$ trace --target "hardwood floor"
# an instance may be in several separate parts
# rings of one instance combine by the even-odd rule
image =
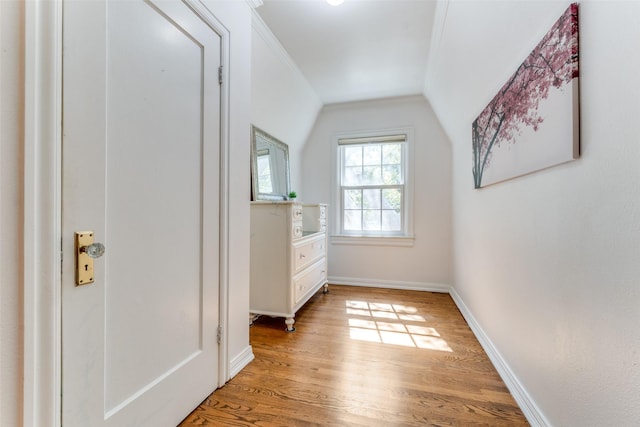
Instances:
[[[331,285],[329,294],[317,293],[296,315],[296,333],[284,333],[284,318],[261,317],[251,329],[250,339],[256,359],[227,384],[207,398],[180,426],[377,426],[476,425],[505,426],[528,425],[523,415],[450,297],[446,294]]]

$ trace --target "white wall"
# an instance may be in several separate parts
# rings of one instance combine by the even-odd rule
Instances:
[[[23,297],[22,263],[23,241],[23,229],[34,224],[23,224],[24,212],[23,206],[24,92],[24,2],[2,0],[0,4],[0,259],[0,426],[22,426],[22,413]],[[250,355],[248,322],[249,298],[249,281],[247,263],[249,248],[249,226],[250,175],[249,158],[251,30],[251,10],[247,3],[239,1],[210,1],[206,4],[230,31],[231,51],[229,69],[231,95],[229,117],[230,148],[229,235],[229,326],[228,346],[230,363],[246,361]]]
[[[251,123],[285,143],[289,146],[291,180],[291,188],[302,197],[301,158],[303,147],[315,121],[322,104],[319,98],[276,38],[266,26],[257,13],[254,12],[252,24],[251,85]]]
[[[410,161],[414,176],[413,196],[414,200],[413,227],[415,242],[412,247],[351,245],[333,243],[330,238],[328,272],[330,281],[334,282],[429,289],[447,287],[452,280],[451,223],[451,156],[450,145],[428,102],[421,96],[332,105],[323,108],[306,145],[303,158],[303,200],[311,202],[331,202],[331,180],[332,142],[337,134],[410,127],[414,128],[414,144],[413,157]],[[331,206],[329,212],[333,215],[335,206]],[[329,222],[334,224],[335,218],[330,216]]]
[[[22,281],[21,272],[22,256],[22,180],[22,150],[24,109],[23,88],[23,39],[21,33],[24,16],[24,5],[19,1],[0,1],[0,426],[19,426],[22,366],[21,362],[22,346],[21,326],[22,322]]]
[[[580,5],[581,158],[573,162],[475,191],[471,173],[471,123],[499,88],[567,6],[568,2],[521,1],[449,2],[443,26],[439,28],[426,92],[453,145],[453,208],[455,289],[541,412],[540,422],[560,426],[636,425],[640,417],[640,257],[640,57],[636,43],[640,38],[640,1],[583,1]]]

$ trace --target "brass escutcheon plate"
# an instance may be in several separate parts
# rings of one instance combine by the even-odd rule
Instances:
[[[94,282],[94,268],[93,259],[82,249],[94,243],[94,235],[92,231],[85,231],[83,232],[75,232],[76,271],[76,286],[86,285]]]

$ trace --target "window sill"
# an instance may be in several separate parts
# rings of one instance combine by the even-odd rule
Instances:
[[[333,235],[329,237],[332,244],[341,245],[351,245],[374,246],[391,246],[410,247],[414,246],[415,240],[415,236],[362,236],[340,235]]]

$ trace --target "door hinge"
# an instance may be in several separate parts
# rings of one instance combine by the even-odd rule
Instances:
[[[223,66],[220,66],[218,70],[219,84],[222,85],[223,81]]]
[[[220,344],[222,343],[222,327],[220,326],[218,326],[217,331],[217,343]]]

